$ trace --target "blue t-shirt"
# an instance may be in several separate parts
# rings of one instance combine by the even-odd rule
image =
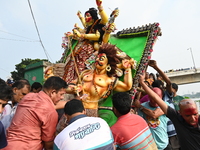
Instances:
[[[150,129],[154,139],[158,148],[158,150],[162,150],[166,148],[169,142],[168,138],[167,129],[167,123],[169,119],[165,116],[167,115],[162,115],[155,119],[150,117],[151,116],[148,116],[144,113],[141,111],[139,111],[138,114],[144,118],[149,126]],[[149,104],[149,102],[144,102],[146,103],[142,103],[141,105],[148,109],[154,110],[158,107],[151,107]]]

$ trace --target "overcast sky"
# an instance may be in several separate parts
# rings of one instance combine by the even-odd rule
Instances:
[[[127,28],[140,26],[151,23],[158,22],[160,25],[162,32],[162,36],[157,40],[152,55],[152,59],[155,59],[162,70],[166,70],[193,67],[194,65],[192,59],[191,51],[186,49],[191,48],[195,62],[196,67],[200,67],[200,41],[199,37],[200,33],[200,8],[199,10],[200,0],[138,0],[104,0],[103,5],[108,15],[118,6],[120,13],[115,22],[117,27],[118,31]],[[7,1],[0,0],[0,63],[0,78],[5,80],[10,76],[10,72],[15,71],[15,65],[20,63],[22,59],[28,58],[35,59],[47,59],[47,58],[39,40],[29,6],[28,0],[5,0]],[[56,62],[61,58],[63,51],[61,47],[62,37],[64,33],[72,30],[75,23],[81,24],[76,14],[79,9],[83,13],[91,7],[96,7],[95,0],[49,0],[30,0],[31,5],[33,12],[42,41],[51,62]],[[180,86],[179,94],[183,94],[200,91],[200,83],[196,84]],[[153,72],[153,70],[149,68],[148,72]]]

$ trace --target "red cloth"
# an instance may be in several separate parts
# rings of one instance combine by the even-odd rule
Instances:
[[[42,150],[43,146],[42,141],[46,141],[46,142],[54,140],[54,136],[58,119],[58,115],[56,111],[53,103],[49,96],[47,95],[42,91],[38,93],[30,93],[25,96],[19,104],[14,117],[9,128],[8,129],[8,134],[7,138],[8,142],[8,146],[4,149],[7,150]]]
[[[139,100],[141,104],[142,103],[149,101],[149,97],[150,96],[146,95],[144,96]]]

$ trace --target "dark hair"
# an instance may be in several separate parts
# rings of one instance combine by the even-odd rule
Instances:
[[[152,87],[156,87],[164,89],[164,83],[160,80],[156,80],[152,83]]]
[[[4,80],[0,78],[0,87],[2,86],[6,86],[7,85],[5,81]],[[2,89],[0,89],[0,90],[1,90]]]
[[[150,73],[149,76],[152,76],[154,81],[156,80],[155,74],[154,73]]]
[[[65,114],[69,115],[73,115],[75,113],[79,112],[83,112],[84,108],[82,101],[81,101],[77,99],[73,99],[71,100],[65,104],[64,110]]]
[[[42,84],[38,82],[34,82],[31,86],[31,91],[33,91],[33,89],[37,89],[36,90],[40,88],[42,88]]]
[[[123,115],[124,115],[130,112],[132,100],[130,95],[126,92],[120,92],[113,94],[112,99],[113,107],[115,107],[120,114]]]
[[[99,53],[97,54],[105,53],[107,58],[108,58],[108,65],[109,63],[111,68],[110,72],[107,72],[107,75],[110,77],[114,75],[117,67],[117,65],[115,64],[119,63],[119,59],[116,54],[117,53],[117,49],[115,45],[110,44],[106,43],[108,44],[103,44],[99,49]]]
[[[97,9],[93,8],[89,8],[89,10],[85,12],[85,14],[86,16],[86,13],[90,13],[90,15],[91,15],[93,20],[96,21],[98,18],[99,20],[98,16]]]
[[[57,93],[60,89],[65,88],[69,87],[68,86],[67,84],[64,80],[57,76],[52,76],[48,78],[45,82],[43,86],[44,89],[48,90],[52,90],[52,89],[56,90]]]
[[[27,85],[27,89],[28,87],[30,91],[30,85],[29,81],[25,79],[20,79],[22,80],[19,80],[15,82],[12,84],[12,88],[17,87],[15,88],[20,89],[24,88],[25,85]]]
[[[160,77],[159,73],[156,73],[156,78]]]
[[[176,90],[177,92],[178,90],[178,85],[176,83],[172,83],[172,88]]]
[[[12,88],[6,84],[6,82],[4,80],[0,79],[0,99],[6,101],[10,100],[11,98],[12,100],[13,93]]]
[[[161,80],[155,80],[152,84],[153,89],[155,87],[156,87],[161,89],[163,94],[164,94],[165,89],[164,84]]]

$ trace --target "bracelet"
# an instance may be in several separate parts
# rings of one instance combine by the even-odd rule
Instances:
[[[98,8],[99,12],[103,11],[103,6],[99,6]]]
[[[85,38],[85,34],[81,34],[81,38],[85,39],[83,38]]]
[[[130,69],[129,71],[130,68],[128,68],[124,71],[124,75],[125,74],[129,73]]]

